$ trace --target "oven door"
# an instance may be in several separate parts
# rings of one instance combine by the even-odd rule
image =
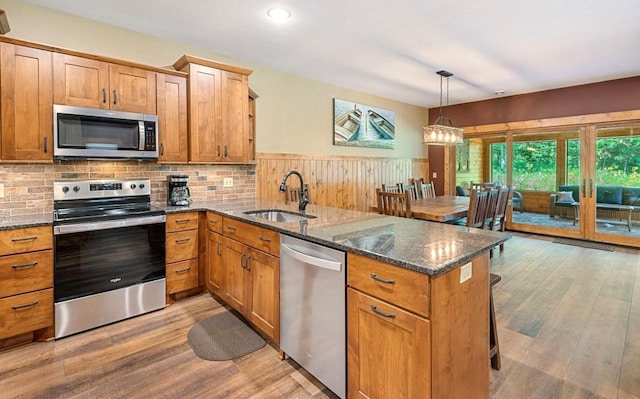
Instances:
[[[54,277],[54,299],[56,303],[165,278],[165,215],[135,217],[91,223],[66,224],[54,226],[55,250]]]

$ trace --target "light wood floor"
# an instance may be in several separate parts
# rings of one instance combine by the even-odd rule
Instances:
[[[635,250],[607,251],[587,249],[518,236],[507,242],[505,253],[495,252],[491,270],[504,278],[494,289],[503,369],[491,372],[491,398],[640,398],[640,252]],[[0,352],[0,398],[336,398],[292,361],[280,361],[274,348],[268,345],[254,353],[233,361],[213,362],[203,360],[194,355],[186,339],[187,331],[196,321],[224,310],[210,295],[204,294],[178,302],[164,310],[52,342],[32,344]]]

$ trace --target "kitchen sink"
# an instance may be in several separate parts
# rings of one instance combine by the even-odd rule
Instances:
[[[275,209],[264,209],[260,210],[255,210],[247,211],[243,212],[244,214],[258,218],[278,222],[294,222],[312,219],[317,217],[316,216],[293,212],[285,210]]]

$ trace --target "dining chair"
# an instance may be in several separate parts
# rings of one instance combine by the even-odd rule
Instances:
[[[489,195],[489,191],[476,189],[469,191],[470,197],[469,209],[467,213],[466,227],[484,228],[486,221],[486,214]]]
[[[500,231],[505,231],[506,225],[506,215],[510,197],[513,190],[513,186],[502,186],[498,191],[497,203],[490,221],[487,227],[491,230]],[[500,246],[500,252],[504,251],[504,242]],[[493,256],[493,250],[490,250],[490,255]]]
[[[400,193],[409,192],[409,195],[412,200],[419,198],[417,192],[417,191],[415,186],[410,184],[398,183],[397,185],[399,194]]]
[[[411,218],[412,217],[411,210],[411,200],[409,192],[399,193],[386,192],[376,187],[376,193],[378,213],[387,215]]]
[[[499,193],[498,189],[489,188],[484,190],[488,192],[488,197],[485,214],[485,224],[483,228],[489,229],[493,219],[495,211],[496,211]]]
[[[387,192],[398,193],[399,191],[398,185],[388,185],[382,184],[382,191]]]
[[[418,198],[435,198],[435,190],[433,182],[429,183],[416,183],[415,187],[416,191],[418,194]]]

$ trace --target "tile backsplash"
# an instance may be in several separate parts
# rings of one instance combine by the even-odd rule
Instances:
[[[191,197],[194,202],[213,202],[227,200],[251,198],[256,194],[255,165],[174,165],[132,161],[54,161],[53,164],[0,164],[0,184],[4,184],[4,197],[0,199],[0,216],[16,216],[29,214],[48,213],[53,212],[53,181],[62,180],[151,178],[152,201],[166,203],[167,195],[166,175],[188,175]],[[223,180],[226,176],[233,178],[233,187],[223,188]]]

